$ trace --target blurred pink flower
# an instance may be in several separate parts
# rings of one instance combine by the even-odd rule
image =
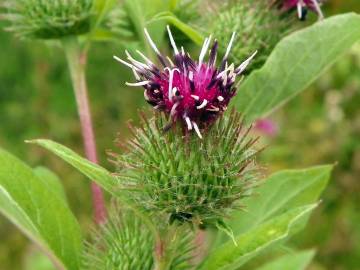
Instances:
[[[255,125],[255,129],[267,136],[272,137],[276,136],[278,133],[278,125],[273,121],[269,119],[260,119],[256,121]]]

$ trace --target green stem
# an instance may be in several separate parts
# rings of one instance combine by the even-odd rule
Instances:
[[[95,163],[98,163],[93,125],[92,123],[88,96],[87,85],[85,75],[85,69],[87,57],[86,52],[81,50],[80,46],[76,37],[71,37],[63,40],[63,44],[70,73],[76,100],[79,117],[80,121],[83,140],[86,157],[91,161]],[[95,222],[99,224],[104,222],[106,219],[106,212],[103,193],[100,187],[93,181],[91,185],[92,192]]]
[[[161,237],[158,238],[155,244],[155,270],[169,270],[174,259],[178,246],[180,238],[180,232],[183,226],[180,226],[175,224],[167,228],[160,232]]]

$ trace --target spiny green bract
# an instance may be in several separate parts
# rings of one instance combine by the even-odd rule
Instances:
[[[119,171],[118,175],[122,185],[133,191],[129,196],[135,200],[137,204],[152,213],[167,215],[170,221],[190,222],[196,226],[203,227],[216,224],[225,217],[230,209],[240,207],[239,202],[251,193],[251,188],[257,184],[258,172],[255,161],[258,152],[252,148],[258,139],[248,137],[250,128],[246,128],[239,113],[233,112],[228,116],[223,116],[214,124],[203,131],[204,139],[200,139],[195,135],[186,131],[179,125],[164,134],[163,129],[167,122],[163,117],[158,116],[148,121],[144,116],[143,126],[138,129],[133,129],[134,139],[125,145],[129,150],[127,154],[115,155]]]
[[[226,44],[233,31],[236,32],[236,40],[234,43],[231,56],[236,63],[245,58],[251,53],[258,49],[259,53],[251,67],[256,68],[262,65],[274,47],[280,40],[284,36],[289,32],[291,24],[291,20],[282,18],[279,10],[275,6],[271,6],[270,1],[266,0],[227,0],[224,2],[216,2],[215,6],[212,11],[205,16],[205,25],[210,25],[209,29],[205,29],[214,35],[213,36],[219,40],[219,44]],[[225,52],[226,47],[218,48]]]
[[[150,270],[154,268],[154,261],[153,256],[155,243],[153,234],[148,228],[143,220],[132,210],[119,207],[118,204],[114,204],[112,208],[109,212],[109,216],[107,222],[98,229],[93,231],[92,241],[88,242],[83,261],[83,269],[98,270]],[[193,249],[189,235],[183,235],[176,248],[176,253],[171,265],[170,270],[181,270],[190,269],[191,267],[188,261],[192,258],[190,253]]]
[[[22,37],[26,37],[42,39],[53,39],[60,38],[71,35],[79,35],[89,32],[91,25],[91,11],[93,3],[93,0],[5,0],[3,5],[6,9],[6,13],[1,16],[11,22],[11,24],[7,29]]]

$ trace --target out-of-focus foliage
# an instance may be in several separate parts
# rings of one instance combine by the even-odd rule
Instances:
[[[265,153],[265,159],[268,163],[277,166],[274,169],[307,165],[324,162],[332,162],[336,164],[332,180],[323,197],[323,203],[320,207],[321,214],[313,216],[311,229],[297,238],[297,242],[306,247],[318,246],[316,260],[319,264],[326,265],[330,269],[358,269],[360,249],[360,233],[357,225],[360,220],[359,207],[360,202],[359,197],[360,185],[358,180],[360,176],[360,121],[360,80],[358,73],[360,66],[360,48],[357,44],[350,53],[341,58],[331,71],[325,74],[306,92],[298,98],[292,101],[274,116],[280,128],[279,136],[272,140],[271,145]]]
[[[242,95],[237,95],[234,104],[237,109],[242,112],[250,122],[270,113],[302,91],[316,79],[341,56],[351,48],[360,38],[360,15],[352,13],[348,13],[331,17],[297,32],[290,34],[279,42],[270,55],[263,67],[255,71],[246,78],[242,88]]]
[[[90,197],[90,188],[84,178],[55,157],[51,157],[38,149],[25,144],[23,140],[42,137],[60,140],[79,152],[82,153],[82,139],[78,129],[77,114],[70,81],[66,68],[63,52],[59,49],[49,48],[42,43],[19,42],[8,33],[0,32],[1,47],[0,76],[0,145],[35,166],[41,164],[55,170],[64,183],[70,205],[84,226],[89,222],[91,202]],[[123,87],[125,81],[130,73],[113,61],[112,55],[118,52],[117,46],[101,44],[93,47],[90,55],[88,73],[90,93],[92,101],[92,108],[101,162],[106,166],[110,166],[104,149],[113,148],[113,141],[117,134],[121,137],[127,137],[126,120],[131,119],[137,120],[137,109],[145,106],[142,91]],[[1,269],[10,270],[22,269],[23,262],[21,254],[27,251],[25,238],[9,223],[1,217],[0,224],[0,237],[2,241],[0,248],[0,263]],[[101,73],[102,80],[98,79]]]
[[[30,239],[40,247],[42,251],[50,257],[58,269],[79,270],[82,251],[82,239],[80,227],[75,217],[59,193],[59,189],[53,185],[49,185],[46,181],[51,181],[55,179],[48,179],[44,180],[44,171],[40,172],[36,172],[30,167],[9,153],[0,148],[0,212],[10,220]]]

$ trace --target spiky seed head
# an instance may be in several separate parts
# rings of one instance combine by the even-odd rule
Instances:
[[[224,1],[214,1],[212,6],[206,14],[205,12],[200,24],[210,26],[202,31],[213,33],[214,37],[219,40],[219,49],[224,55],[226,48],[223,44],[232,31],[237,33],[237,41],[234,45],[230,58],[235,62],[239,61],[255,50],[259,50],[259,54],[254,60],[254,62],[249,69],[257,68],[263,64],[274,47],[292,28],[292,20],[284,20],[281,16],[281,11],[277,8],[270,5],[271,1],[265,0],[226,0]]]
[[[184,127],[188,130],[194,131],[201,139],[202,135],[200,130],[212,123],[226,110],[231,99],[236,93],[237,89],[235,85],[236,78],[241,75],[255,55],[256,51],[241,64],[237,67],[233,63],[229,63],[228,58],[232,45],[235,41],[235,33],[229,34],[230,41],[227,47],[226,54],[222,59],[220,65],[216,66],[218,42],[215,40],[211,46],[211,36],[205,39],[200,55],[198,60],[193,60],[183,47],[178,48],[174,40],[169,25],[167,29],[174,54],[173,61],[168,57],[164,57],[160,52],[145,29],[145,34],[158,57],[163,67],[158,67],[142,53],[138,52],[143,62],[137,60],[127,52],[126,53],[128,62],[116,57],[114,58],[133,70],[136,81],[135,83],[127,83],[127,85],[136,87],[141,86],[145,88],[144,95],[147,102],[152,105],[155,109],[166,113],[171,118],[170,123],[174,123],[180,121]],[[207,62],[205,58],[209,51],[209,58]]]
[[[177,220],[181,222],[186,222],[202,227],[209,225],[213,225],[227,216],[228,212],[232,209],[240,208],[242,199],[250,195],[252,189],[258,182],[259,171],[256,165],[257,151],[254,147],[258,139],[249,137],[250,128],[245,126],[239,113],[233,112],[228,116],[223,116],[204,132],[203,140],[199,140],[194,133],[184,133],[184,129],[181,124],[163,134],[163,127],[167,123],[165,117],[158,116],[150,120],[143,117],[143,126],[138,129],[132,129],[134,138],[126,144],[128,151],[120,155],[115,155],[115,159],[118,169],[118,176],[124,189],[139,192],[133,192],[128,196],[134,199],[135,203],[151,213],[162,214],[168,216],[170,222]]]
[[[152,234],[135,214],[130,209],[121,209],[117,207],[110,212],[107,222],[99,228],[93,231],[91,241],[87,243],[87,247],[84,257],[84,269],[103,270],[103,269],[112,270],[124,269],[144,270],[148,270],[152,269],[153,261],[153,256],[152,252],[154,243]]]
[[[84,269],[99,270],[149,270],[154,269],[154,247],[155,243],[153,234],[146,224],[136,212],[129,208],[119,207],[120,203],[114,203],[109,212],[109,216],[107,222],[96,229],[92,233],[92,239],[86,243],[85,253],[83,257],[83,265]],[[192,252],[191,233],[186,235],[181,235],[179,240],[175,248],[175,257],[171,264],[170,270],[181,270],[190,269],[189,261],[191,258],[190,252]]]
[[[8,30],[14,32],[17,36],[30,38],[45,39],[54,39],[61,38],[66,36],[83,34],[89,32],[91,25],[91,11],[93,3],[93,0],[5,0],[2,6],[6,9],[1,15],[1,17],[9,21],[11,25],[7,27]]]

